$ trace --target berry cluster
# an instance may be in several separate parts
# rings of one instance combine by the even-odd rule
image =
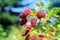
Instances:
[[[20,26],[24,26],[22,25],[26,24],[27,20],[27,17],[30,13],[30,9],[29,8],[25,9],[22,13],[20,13],[19,17],[22,19],[19,24]]]
[[[31,18],[31,24],[28,24],[26,28],[23,30],[22,35],[22,36],[26,36],[25,40],[31,40],[29,39],[33,40],[36,40],[36,34],[33,34],[32,36],[29,34],[28,33],[31,29],[35,27],[37,22],[37,18],[38,18],[39,19],[43,18],[47,15],[42,11],[38,11],[36,14],[37,17],[36,19],[35,17]],[[28,14],[29,16],[31,12],[31,9],[26,9],[21,13],[19,14],[19,18],[23,19],[21,20],[20,21],[19,25],[22,26],[26,24],[28,22],[27,18]],[[45,37],[43,35],[38,36],[40,37],[41,36],[43,38]]]
[[[23,20],[20,20],[20,23],[19,24],[21,26],[25,25],[26,26],[25,29],[22,31],[22,36],[25,36],[25,40],[45,40],[46,39],[46,40],[54,40],[54,38],[53,37],[55,36],[55,33],[56,33],[56,28],[52,26],[55,26],[55,25],[52,25],[49,22],[52,22],[53,24],[56,24],[52,22],[52,20],[50,20],[50,17],[53,15],[54,16],[55,14],[54,15],[53,14],[50,15],[50,13],[46,14],[42,10],[41,11],[37,11],[35,12],[35,10],[34,11],[32,9],[26,9],[22,13],[20,13],[19,18]],[[39,6],[39,3],[36,4],[37,6]],[[31,19],[29,20],[29,17],[31,17]],[[35,29],[33,31],[30,30]],[[37,15],[35,16],[34,13]],[[27,25],[24,24],[28,23]],[[31,16],[34,16],[34,17],[31,17]],[[38,21],[39,20],[39,22]],[[50,21],[48,22],[48,21]],[[37,38],[38,37],[38,39]],[[55,12],[55,11],[54,12]],[[52,13],[52,12],[51,12]],[[33,13],[33,14],[32,13]],[[38,23],[37,22],[38,22]],[[57,23],[57,22],[56,22]]]
[[[23,19],[21,20],[20,24],[22,27],[25,23],[26,25],[27,20],[27,16],[30,15],[31,11],[30,9],[26,9],[21,13],[20,13],[19,17]],[[36,14],[36,15],[40,20],[40,18],[44,18],[46,15],[44,12],[40,11],[39,10]],[[31,24],[33,27],[36,26],[37,19],[36,18],[32,18],[31,20]]]

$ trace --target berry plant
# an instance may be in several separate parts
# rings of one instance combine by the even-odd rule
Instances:
[[[60,14],[59,16],[60,12],[60,8],[57,8],[55,7],[49,10],[49,8],[47,8],[43,10],[42,9],[38,10],[38,11],[33,8],[33,9],[28,8],[24,10],[24,11],[19,14],[20,21],[18,25],[19,27],[19,29],[15,28],[17,29],[16,31],[13,27],[12,31],[13,30],[11,33],[14,33],[16,38],[14,39],[19,40],[59,40],[60,38]],[[51,19],[51,18],[55,17],[53,18],[55,18],[53,22]],[[41,5],[37,3],[36,5],[39,6]],[[46,13],[43,11],[46,10]],[[12,36],[11,34],[9,37]],[[55,21],[55,19],[56,19],[56,20]],[[38,22],[38,23],[37,24],[37,22]]]
[[[10,24],[13,24],[8,27],[11,27],[10,30],[9,30],[10,32],[9,32],[8,37],[5,38],[6,34],[5,32],[2,32],[2,26],[0,30],[1,30],[2,33],[1,36],[3,36],[5,40],[6,39],[6,40],[60,40],[60,8],[59,7],[54,7],[52,9],[49,9],[49,8],[42,8],[40,10],[36,10],[34,8],[31,9],[31,8],[27,8],[24,11],[20,13],[18,17],[19,17],[19,20],[16,19],[14,22],[13,16],[11,18],[10,17],[5,16],[5,19],[6,17],[9,19],[10,18],[11,21],[11,18],[12,18],[12,20]],[[44,4],[43,2],[38,2],[36,3],[37,6],[42,7]],[[4,18],[4,15],[0,16]],[[46,12],[44,12],[46,10]],[[16,24],[15,22],[17,22]],[[0,25],[1,27],[2,25]],[[10,15],[8,14],[10,16]],[[6,15],[6,14],[5,14]],[[1,19],[1,18],[0,18]],[[52,19],[53,18],[53,19]],[[9,24],[9,23],[8,23]],[[6,32],[7,32],[7,31]],[[3,34],[4,33],[4,34]],[[1,40],[2,40],[2,39]]]

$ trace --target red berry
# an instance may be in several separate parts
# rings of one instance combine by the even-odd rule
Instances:
[[[22,25],[26,24],[27,20],[28,19],[24,18],[20,21],[19,25],[20,23],[20,26],[24,26]]]
[[[25,18],[22,12],[21,14],[20,12],[19,17],[20,18]]]
[[[30,14],[30,12],[31,12],[29,8],[26,9],[22,12],[25,13]]]
[[[30,9],[26,9],[23,11],[23,14],[26,18],[30,13]]]
[[[36,18],[32,18],[31,20],[31,24],[33,27],[36,26],[37,19]]]
[[[22,32],[22,36],[24,36],[28,34],[29,30],[27,29],[26,29]]]
[[[40,35],[38,36],[43,38],[44,36],[45,35]]]
[[[26,27],[30,30],[32,27],[33,26],[29,25]]]
[[[40,40],[44,40],[45,39],[40,37]]]
[[[33,34],[31,38],[33,39],[30,40],[36,40],[36,34]]]
[[[45,33],[43,33],[39,35],[40,39],[40,40],[44,40],[45,35],[43,34]]]
[[[26,40],[30,40],[30,35],[27,35],[25,39]]]
[[[43,32],[38,36],[42,38],[45,37],[45,33]]]
[[[40,11],[38,11],[36,15],[38,18],[44,18],[46,15],[44,12]]]
[[[26,18],[30,13],[30,9],[29,8],[25,9],[22,13],[20,13],[19,17],[22,18]]]

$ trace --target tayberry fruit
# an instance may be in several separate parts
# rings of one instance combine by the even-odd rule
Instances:
[[[22,12],[21,14],[20,12],[19,17],[20,18],[25,18]]]
[[[45,33],[43,32],[38,36],[41,37],[45,37]]]
[[[40,11],[38,11],[36,15],[38,18],[44,18],[46,15],[44,12]]]
[[[24,16],[28,16],[30,13],[30,9],[28,8],[23,11]]]
[[[22,13],[20,13],[19,17],[22,18],[26,18],[30,13],[30,9],[29,8],[25,9]]]
[[[22,36],[24,36],[28,34],[29,30],[27,29],[26,29],[22,32]]]
[[[33,34],[31,38],[31,40],[36,40],[36,34]]]
[[[26,40],[30,40],[30,35],[27,35],[25,39]]]
[[[31,20],[31,24],[33,27],[36,26],[37,19],[36,18],[32,18]]]
[[[26,27],[30,30],[32,27],[33,26],[29,25]]]
[[[24,18],[20,21],[19,25],[22,26],[25,24],[26,24],[27,20],[27,18]]]
[[[40,40],[44,40],[45,39],[40,37]]]
[[[40,34],[42,35],[40,35],[38,36],[43,38],[44,36],[45,35]]]
[[[44,40],[45,34],[43,33],[39,35],[40,39],[40,40]]]

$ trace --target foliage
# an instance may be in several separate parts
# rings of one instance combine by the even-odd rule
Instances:
[[[19,0],[0,0],[0,6],[11,5],[12,5],[18,1]]]

